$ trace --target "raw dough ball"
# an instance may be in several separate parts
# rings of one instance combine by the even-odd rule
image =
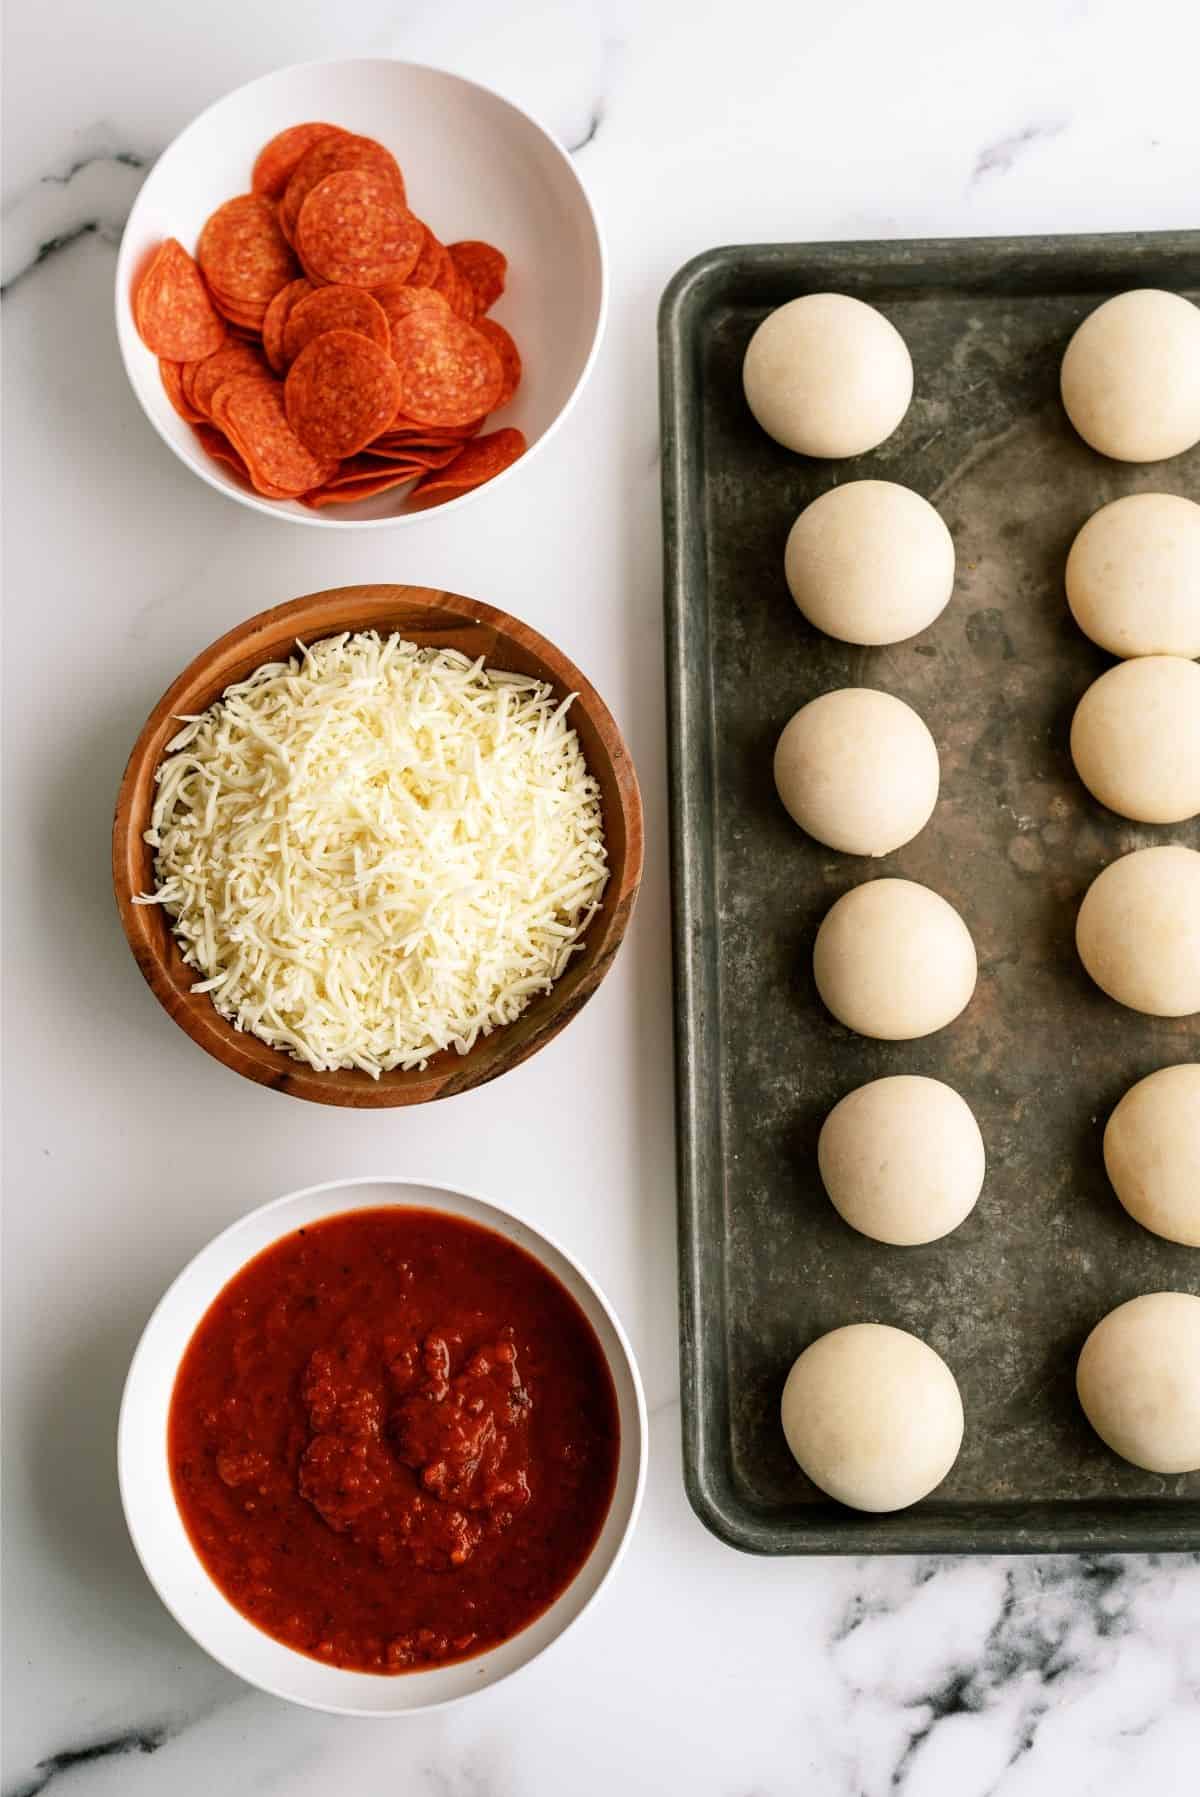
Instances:
[[[1077,948],[1086,970],[1105,993],[1130,1008],[1155,1016],[1185,1016],[1200,1011],[1200,853],[1177,843],[1134,851],[1107,866],[1092,882],[1081,905],[1076,926]]]
[[[903,879],[880,878],[855,887],[832,905],[819,928],[814,950],[814,972],[821,999],[839,1021],[862,1035],[884,1040],[916,1039],[941,1029],[959,1015],[972,997],[977,977],[976,953],[969,931],[956,910],[943,898],[923,885]]]
[[[1200,664],[1179,657],[1149,656],[1119,663],[1097,679],[1085,693],[1074,714],[1070,738],[1071,754],[1081,781],[1099,801],[1127,819],[1159,824],[1180,822],[1200,813]]]
[[[818,1143],[818,1166],[829,1198],[845,1221],[863,1234],[883,1243],[905,1246],[931,1242],[954,1230],[972,1210],[983,1187],[986,1149],[971,1107],[950,1086],[929,1077],[901,1075],[878,1079],[847,1094],[826,1117]]]
[[[754,418],[769,435],[792,451],[823,458],[841,458],[860,454],[880,444],[900,425],[914,391],[912,361],[902,336],[880,312],[854,297],[822,292],[798,298],[773,311],[756,330],[748,346],[743,367],[744,391]]]
[[[1074,540],[1066,566],[1066,592],[1071,611],[1084,634],[1101,647],[1122,658],[1161,654],[1200,658],[1200,504],[1181,496],[1152,493],[1128,495],[1101,508],[1086,522]]]
[[[1063,403],[1074,428],[1092,448],[1118,461],[1149,462],[1173,457],[1200,441],[1200,309],[1182,296],[1156,289],[1141,289],[1120,294],[1103,303],[1081,323],[1067,347],[1060,372]]]
[[[895,1511],[917,1502],[941,1483],[953,1465],[961,1445],[965,1418],[958,1386],[948,1366],[933,1349],[908,1332],[878,1323],[840,1327],[819,1338],[796,1359],[785,1384],[781,1404],[782,1425],[790,1450],[805,1473],[818,1487],[845,1505],[869,1512]]]
[[[800,709],[781,732],[774,758],[774,777],[779,796],[794,821],[818,841],[844,853],[875,856],[887,854],[914,838],[928,821],[937,802],[940,772],[937,748],[927,726],[910,706],[889,694],[868,688],[848,688],[821,695]]]
[[[939,616],[952,595],[956,555],[951,534],[933,505],[912,490],[892,482],[865,479],[835,487],[812,502],[794,522],[785,548],[785,576],[794,601],[809,622],[832,637],[863,646],[901,642],[923,631]]]
[[[1079,1357],[1076,1379],[1078,1397],[1092,1427],[1112,1450],[1136,1466],[1167,1475],[1200,1470],[1200,1298],[1183,1292],[1157,1292],[1138,1297],[1114,1309],[1092,1330]]]
[[[1122,1205],[1145,1228],[1173,1242],[1200,1248],[1200,1063],[1184,1063],[1162,1068],[1137,1083],[1128,1091],[1112,1113],[1104,1134],[1104,1159],[1109,1178]]]

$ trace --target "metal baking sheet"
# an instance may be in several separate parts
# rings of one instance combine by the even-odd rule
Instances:
[[[1193,1549],[1200,1545],[1200,1474],[1162,1478],[1123,1464],[1092,1435],[1073,1396],[1074,1361],[1087,1332],[1114,1304],[1154,1288],[1200,1292],[1200,1254],[1143,1232],[1115,1201],[1102,1168],[1102,1124],[1124,1089],[1157,1066],[1200,1057],[1200,1019],[1155,1020],[1118,1007],[1088,981],[1073,950],[1074,914],[1091,878],[1118,854],[1157,841],[1200,843],[1196,822],[1166,830],[1127,824],[1092,801],[1071,770],[1067,728],[1077,698],[1110,661],[1075,628],[1063,598],[1062,569],[1072,536],[1096,507],[1122,494],[1161,489],[1200,498],[1200,449],[1148,468],[1106,461],[1075,437],[1057,399],[1058,362],[1074,326],[1107,295],[1137,285],[1200,294],[1200,233],[739,247],[711,250],[681,269],[664,296],[660,320],[678,1089],[684,1450],[689,1497],[705,1524],[735,1547],[771,1553]],[[968,1424],[961,1456],[945,1484],[926,1502],[893,1516],[862,1516],[825,1500],[792,1463],[778,1424],[778,1399],[791,1359],[822,1331],[867,1319],[911,1329],[945,1356],[961,1384]],[[839,1097],[865,1080],[903,1070],[946,1078],[972,1103],[988,1147],[989,1173],[977,1211],[943,1242],[902,1250],[874,1244],[843,1225],[822,1191],[814,1155],[820,1122]],[[878,650],[846,646],[811,631],[790,601],[781,571],[784,540],[797,511],[832,483],[871,475],[907,483],[936,503],[957,541],[957,590],[941,620],[914,641]],[[876,452],[823,464],[787,453],[754,425],[741,393],[745,343],[768,309],[805,291],[846,291],[881,307],[913,351],[917,396],[900,430]],[[802,835],[776,801],[770,768],[777,732],[803,701],[842,684],[878,685],[913,703],[936,735],[942,762],[941,802],[915,842],[876,862],[837,855]],[[925,881],[959,907],[977,942],[981,974],[974,1002],[950,1028],[914,1044],[869,1042],[836,1025],[815,995],[812,940],[827,906],[859,880],[887,873]]]

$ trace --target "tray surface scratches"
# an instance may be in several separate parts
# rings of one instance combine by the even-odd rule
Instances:
[[[1144,1018],[1106,999],[1085,975],[1074,950],[1075,911],[1093,875],[1126,850],[1170,840],[1200,847],[1196,821],[1169,829],[1130,825],[1093,801],[1073,773],[1067,743],[1074,703],[1111,660],[1078,632],[1064,603],[1063,564],[1074,533],[1098,506],[1127,492],[1170,491],[1200,499],[1200,449],[1148,468],[1106,461],[1076,438],[1058,402],[1058,364],[1073,327],[1107,295],[1137,285],[1200,294],[1200,234],[736,248],[712,251],[681,270],[663,300],[661,332],[680,1152],[685,1467],[691,1499],[705,1523],[733,1545],[764,1552],[1128,1550],[1200,1548],[1200,1474],[1161,1478],[1123,1463],[1092,1434],[1074,1398],[1074,1360],[1089,1329],[1118,1302],[1163,1287],[1200,1293],[1200,1254],[1147,1234],[1121,1210],[1103,1172],[1102,1126],[1123,1091],[1157,1066],[1200,1058],[1200,1020]],[[961,1456],[946,1483],[926,1502],[894,1516],[861,1516],[825,1500],[792,1463],[777,1419],[780,1390],[794,1355],[826,1329],[865,1319],[892,1323],[922,1336],[945,1357],[960,1382],[968,1421]],[[904,1071],[945,1078],[972,1104],[988,1149],[988,1177],[977,1210],[955,1234],[924,1248],[885,1248],[848,1229],[825,1197],[815,1162],[819,1124],[839,1097],[868,1079]],[[819,635],[796,612],[782,577],[783,544],[796,513],[836,481],[893,478],[931,498],[954,534],[959,569],[953,602],[930,630],[899,646],[862,650]],[[833,289],[877,303],[904,335],[914,358],[917,396],[898,433],[872,454],[833,464],[790,455],[756,427],[741,396],[740,363],[751,332],[770,308],[802,292]],[[806,699],[844,685],[880,686],[911,703],[931,727],[942,759],[941,802],[917,840],[875,862],[826,851],[794,827],[775,796],[770,765],[779,729]],[[810,963],[815,930],[830,903],[859,881],[887,874],[926,882],[960,909],[978,946],[981,978],[972,1004],[951,1027],[915,1043],[868,1042],[836,1024],[818,1001]]]

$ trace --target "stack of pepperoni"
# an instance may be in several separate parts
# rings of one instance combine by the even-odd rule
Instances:
[[[521,359],[510,334],[486,315],[504,290],[507,262],[500,250],[477,240],[444,245],[408,208],[402,171],[381,143],[315,121],[290,127],[266,144],[254,166],[250,192],[220,205],[201,230],[195,261],[175,238],[162,243],[134,291],[134,316],[141,338],[159,359],[163,385],[174,407],[194,428],[204,448],[268,498],[301,500],[312,508],[352,502],[410,483],[409,509],[442,503],[493,478],[525,451],[525,437],[513,427],[478,435],[486,416],[509,403],[521,376]]]

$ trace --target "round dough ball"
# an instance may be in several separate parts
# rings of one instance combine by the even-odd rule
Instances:
[[[1157,1292],[1138,1297],[1115,1308],[1093,1330],[1081,1350],[1075,1381],[1080,1402],[1096,1434],[1116,1453],[1136,1466],[1165,1475],[1200,1470],[1200,1298],[1183,1292]]]
[[[1153,493],[1124,496],[1095,512],[1076,536],[1065,567],[1068,604],[1080,628],[1092,641],[1116,656],[1176,655],[1189,659],[1200,657],[1200,504],[1182,496]]]
[[[937,801],[940,773],[937,748],[927,726],[910,706],[888,693],[866,688],[846,688],[822,695],[800,708],[781,733],[774,756],[774,779],[779,796],[794,821],[818,841],[846,854],[884,856],[914,838],[929,820]]]
[[[817,498],[796,518],[785,548],[785,576],[794,601],[808,621],[830,636],[851,643],[874,646],[901,642],[925,630],[941,614],[951,597],[956,569],[953,537],[933,505],[913,490],[888,481],[867,480],[844,483]]]
[[[1123,1097],[1111,1115],[1104,1136],[1104,1157],[1108,1175],[1121,1204],[1140,1225],[1172,1242],[1200,1248],[1200,1063],[1183,1063],[1162,1068],[1135,1084]]]
[[[960,1449],[964,1426],[963,1406],[955,1378],[938,1353],[912,1334],[885,1324],[859,1324],[838,1328],[814,1341],[794,1362],[785,1384],[780,1408],[783,1428],[791,1453],[814,1484],[841,1503],[865,1512],[902,1510],[929,1494],[948,1475]]]
[[[1200,852],[1173,844],[1133,851],[1110,864],[1092,882],[1080,908],[1076,928],[1077,950],[1090,977],[1112,998],[1134,1010],[1157,1016],[1185,1016],[1200,1011]]]
[[[843,458],[869,451],[889,437],[903,419],[913,395],[913,370],[910,354],[899,332],[878,310],[857,299],[831,292],[802,296],[776,309],[758,326],[746,350],[742,380],[749,407],[759,425],[774,439],[793,451],[821,458]]]
[[[954,907],[924,885],[902,879],[881,878],[856,886],[833,904],[819,928],[814,949],[814,974],[823,1003],[839,1021],[862,1035],[883,1040],[907,1040],[923,1037],[946,1026],[967,1006],[978,978],[976,955],[970,932]]]
[[[1081,781],[1100,802],[1125,818],[1156,824],[1176,823],[1200,814],[1200,663],[1178,657],[1148,656],[1120,663],[1099,677],[1085,693],[1074,714],[1070,738],[1071,754]]]
[[[1179,295],[1156,289],[1139,289],[1120,294],[1103,303],[1082,322],[1068,344],[1061,367],[1061,394],[1066,411],[1077,432],[1094,450],[1122,462],[1151,462],[1173,457],[1200,441],[1200,309]]]
[[[985,1150],[978,1124],[967,1102],[949,1086],[931,1077],[903,1075],[880,1078],[847,1094],[826,1117],[817,1146],[821,1179],[834,1206],[849,1225],[875,1240],[900,1247],[938,1240],[959,1226],[976,1204],[985,1176]]]

